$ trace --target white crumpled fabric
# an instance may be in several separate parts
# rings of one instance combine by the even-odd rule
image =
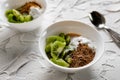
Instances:
[[[81,71],[75,74],[67,74],[56,70],[49,64],[44,59],[41,54],[39,50],[39,46],[38,42],[39,42],[40,33],[39,29],[35,30],[31,32],[21,33],[13,31],[11,29],[4,27],[5,25],[4,26],[1,20],[0,22],[3,26],[0,26],[0,80],[119,80],[120,78],[119,74],[117,73],[120,73],[120,63],[119,65],[120,57],[120,53],[119,55],[120,50],[113,42],[108,33],[104,32],[105,31],[100,31],[101,35],[103,35],[103,38],[105,42],[105,49],[103,57],[95,64],[89,68]],[[88,18],[88,15],[91,11],[96,10],[102,13],[106,18],[107,22],[106,24],[116,31],[119,32],[120,28],[120,16],[119,18],[120,10],[120,0],[46,0],[47,2],[47,10],[45,14],[45,19],[41,25],[42,25],[42,29],[44,29],[51,24],[58,21],[71,19],[74,20],[78,20],[93,26],[90,22]],[[5,0],[0,0],[0,3],[4,1]]]

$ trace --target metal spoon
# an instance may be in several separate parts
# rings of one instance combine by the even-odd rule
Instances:
[[[105,25],[105,19],[103,15],[96,11],[94,11],[90,13],[89,16],[90,20],[92,23],[93,24],[98,28],[96,29],[103,29],[107,31],[108,31],[111,36],[113,40],[120,49],[120,34],[114,31]]]

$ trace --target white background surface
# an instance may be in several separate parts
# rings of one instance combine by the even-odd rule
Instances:
[[[120,50],[113,42],[108,33],[101,31],[100,32],[104,39],[105,50],[103,55],[101,59],[95,64],[89,68],[81,71],[75,74],[68,74],[60,72],[51,67],[42,57],[39,51],[38,43],[40,35],[40,30],[36,30],[32,32],[22,33],[18,33],[12,36],[10,34],[9,29],[1,28],[0,29],[0,80],[119,80],[120,78],[120,74],[119,76],[120,70]],[[120,33],[120,0],[47,0],[47,9],[45,14],[45,18],[42,24],[41,24],[43,29],[45,28],[49,25],[53,23],[58,21],[71,19],[74,20],[78,20],[88,24],[94,27],[90,22],[88,18],[88,15],[91,11],[96,10],[100,12],[105,16],[107,21],[106,25],[110,27],[117,32]],[[4,0],[1,0],[0,3],[3,1]]]

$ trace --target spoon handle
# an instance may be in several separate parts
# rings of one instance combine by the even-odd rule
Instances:
[[[113,39],[113,40],[120,49],[120,34],[116,32],[111,29],[106,29],[110,34]]]

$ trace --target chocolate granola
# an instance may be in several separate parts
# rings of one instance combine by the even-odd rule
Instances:
[[[71,53],[72,61],[70,65],[70,67],[73,67],[71,68],[76,67],[80,67],[85,65],[91,62],[93,59],[95,55],[95,51],[88,46],[88,44],[82,44],[80,43],[77,48],[76,50]]]

